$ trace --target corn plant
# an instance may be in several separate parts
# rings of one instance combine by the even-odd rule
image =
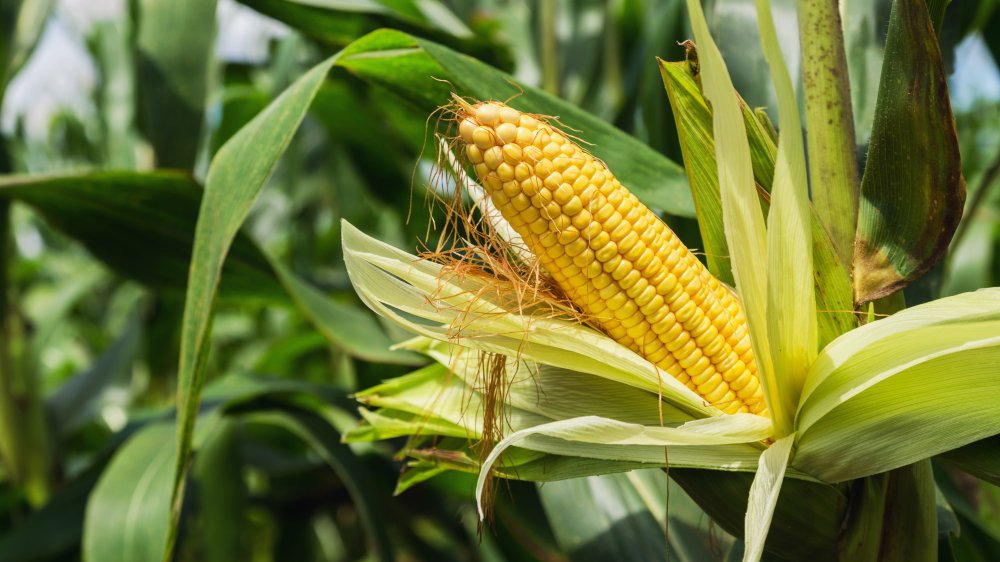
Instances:
[[[136,0],[86,28],[79,38],[99,77],[84,94],[92,111],[60,113],[39,139],[28,118],[4,129],[0,149],[0,519],[0,560],[575,560],[988,560],[1000,555],[997,380],[993,373],[1000,330],[996,259],[996,103],[965,107],[947,89],[958,37],[977,33],[997,58],[998,6],[910,0],[815,2],[682,1],[354,0]],[[0,0],[0,101],[25,104],[17,84],[47,52],[35,42],[67,24],[71,2]],[[263,56],[234,59],[222,39],[250,12],[269,17]],[[792,36],[799,35],[800,62],[787,57]]]
[[[824,75],[823,64],[837,65],[835,15],[801,2],[801,26],[817,36],[803,36],[812,201],[796,100],[766,1],[758,1],[760,36],[779,102],[779,135],[764,171],[772,177],[763,213],[745,120],[726,69],[697,2],[687,2],[698,51],[690,56],[712,114],[710,132],[715,145],[714,200],[695,198],[703,224],[716,217],[714,231],[702,228],[708,247],[729,249],[713,255],[718,275],[735,279],[735,296],[679,243],[675,235],[596,158],[542,118],[496,102],[456,101],[447,111],[458,125],[457,147],[483,192],[481,229],[492,229],[510,245],[497,251],[487,243],[461,249],[458,263],[437,263],[390,248],[345,225],[345,255],[356,289],[370,307],[421,336],[404,347],[430,355],[441,365],[363,392],[358,398],[374,409],[354,435],[361,440],[411,434],[412,470],[430,473],[447,468],[479,471],[480,516],[490,476],[548,480],[651,466],[754,473],[742,530],[745,560],[761,559],[784,481],[794,480],[815,499],[847,498],[855,486],[882,487],[851,498],[861,506],[836,516],[848,533],[807,532],[772,548],[787,557],[935,559],[937,555],[934,486],[927,459],[999,433],[995,409],[984,399],[995,387],[997,293],[989,289],[942,299],[876,319],[875,301],[893,294],[938,259],[932,248],[914,264],[892,208],[893,183],[919,169],[933,197],[959,207],[965,197],[949,109],[940,96],[912,85],[901,93],[939,101],[934,116],[879,113],[859,194],[846,82]],[[887,51],[933,40],[933,21],[923,4],[898,2],[894,4]],[[946,246],[958,221],[953,209],[924,208],[933,246]],[[880,97],[884,105],[898,104],[899,80],[916,77],[912,68],[884,69]],[[897,493],[907,496],[908,524],[887,520],[878,541],[868,536]],[[922,118],[938,135],[908,150],[897,134]],[[940,55],[932,45],[915,55],[939,75]],[[526,271],[510,274],[509,260],[527,260]],[[695,490],[726,478],[719,474],[691,486]],[[848,501],[833,499],[825,509],[844,510]],[[481,463],[465,440],[479,440]],[[817,301],[850,305],[817,310]],[[809,58],[810,49],[825,50],[824,58]],[[912,163],[913,153],[929,157]]]

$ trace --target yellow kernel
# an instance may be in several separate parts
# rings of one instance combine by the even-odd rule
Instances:
[[[501,163],[503,163],[502,150],[499,146],[492,146],[484,151],[484,162],[490,170],[496,170]]]
[[[572,223],[577,229],[583,231],[594,225],[593,219],[590,212],[585,209],[583,209],[581,204],[581,210],[577,213],[573,214]],[[602,232],[598,224],[597,232]]]
[[[462,120],[459,126],[459,132],[461,137],[465,143],[473,143],[473,132],[477,126],[473,120],[467,118]]]
[[[511,123],[502,123],[495,128],[497,137],[504,143],[511,143],[515,142],[517,129],[515,125]]]
[[[564,205],[570,201],[574,197],[575,193],[568,184],[561,184],[553,192],[553,198],[555,202]]]
[[[488,128],[480,126],[473,131],[473,141],[476,146],[482,150],[485,150],[494,145],[492,133]]]
[[[594,243],[591,248],[594,248],[596,253],[595,256],[598,261],[602,263],[607,263],[611,260],[616,257],[620,260],[621,259],[617,251],[617,245],[613,242],[610,241],[610,236],[600,247],[594,247]],[[599,239],[594,238],[594,242]]]
[[[563,213],[568,216],[571,217],[579,213],[583,210],[583,205],[579,198],[575,196],[573,196],[570,201],[563,205]]]
[[[532,163],[536,163],[536,173],[542,174],[537,168],[537,163],[541,162],[544,156],[542,152],[536,147],[532,145],[528,145],[523,148],[523,152],[524,156],[528,161]]]
[[[505,106],[500,109],[499,116],[502,122],[506,124],[518,124],[521,118],[521,112],[507,106]]]
[[[495,126],[499,117],[499,108],[497,104],[491,103],[483,103],[476,110],[476,119],[481,123],[488,126]]]
[[[522,193],[520,186],[517,182],[511,181],[507,181],[502,184],[503,193],[509,197],[507,198],[513,198]]]
[[[523,193],[519,193],[515,196],[510,198],[512,207],[519,212],[531,206],[529,198]]]
[[[466,154],[470,162],[475,165],[483,162],[483,155],[481,150],[477,146],[473,144],[466,145]]]
[[[504,161],[513,166],[517,166],[522,161],[523,151],[519,145],[513,143],[509,143],[504,145],[502,149],[503,153]]]
[[[515,179],[514,168],[509,164],[505,162],[499,165],[496,170],[497,175],[502,181],[507,182],[511,182]]]

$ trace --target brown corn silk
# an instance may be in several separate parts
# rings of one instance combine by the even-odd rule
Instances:
[[[741,302],[681,242],[674,232],[617,180],[605,166],[541,116],[523,113],[498,101],[470,103],[457,97],[449,109],[456,117],[459,137],[456,141],[494,205],[524,241],[543,270],[581,313],[581,317],[681,382],[722,412],[767,415]]]

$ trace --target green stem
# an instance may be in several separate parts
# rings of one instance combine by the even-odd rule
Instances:
[[[9,200],[0,199],[0,457],[12,478],[22,489],[28,502],[35,507],[44,504],[50,493],[51,460],[49,452],[46,419],[36,383],[28,366],[28,342],[21,319],[14,306],[10,267],[13,262]],[[9,169],[5,148],[0,145],[0,173]]]
[[[848,73],[841,21],[837,0],[797,0],[802,61],[810,182],[814,202],[820,222],[829,233],[838,257],[850,272],[852,262],[858,209],[859,184],[854,127]]]

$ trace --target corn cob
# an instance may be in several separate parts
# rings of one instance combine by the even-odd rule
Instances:
[[[526,114],[498,102],[471,104],[456,97],[455,106],[462,146],[478,178],[505,219],[521,235],[543,269],[585,316],[616,341],[635,351],[726,413],[748,412],[767,416],[745,318],[739,300],[683,245],[673,231],[614,178],[605,166],[540,117]]]

